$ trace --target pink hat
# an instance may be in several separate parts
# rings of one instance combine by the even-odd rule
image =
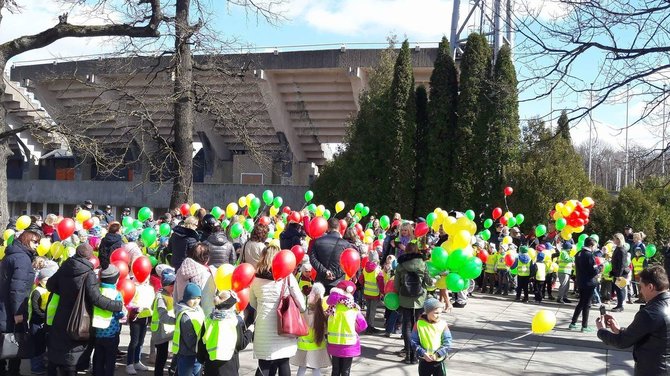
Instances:
[[[349,294],[353,294],[356,290],[356,285],[352,282],[347,280],[343,280],[338,283],[336,287]]]

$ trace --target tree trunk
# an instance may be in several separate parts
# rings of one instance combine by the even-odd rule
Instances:
[[[193,98],[192,56],[189,42],[192,31],[189,21],[189,14],[190,0],[177,0],[176,4],[175,31],[176,35],[175,42],[175,71],[174,94],[175,98],[174,109],[174,150],[176,157],[177,167],[173,181],[173,189],[170,202],[170,208],[173,209],[186,202],[193,202],[193,183],[192,140],[194,123]]]
[[[7,160],[11,153],[9,145],[9,136],[0,140],[0,231],[5,229],[9,220],[8,199],[7,192],[8,188],[7,173]],[[0,104],[0,130],[4,130],[7,129],[6,116],[7,112],[4,105]],[[0,93],[5,93],[6,85],[4,79],[0,79]],[[0,60],[0,65],[3,73],[7,62],[3,59]]]

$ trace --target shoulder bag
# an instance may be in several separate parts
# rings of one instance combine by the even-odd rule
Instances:
[[[301,313],[299,308],[292,295],[288,289],[290,276],[285,278],[282,286],[279,303],[277,310],[277,325],[278,335],[297,338],[297,337],[308,335],[308,327],[304,318]]]
[[[86,276],[83,277],[82,285],[76,298],[74,306],[69,318],[66,328],[66,332],[73,341],[85,341],[89,340],[91,331],[91,314],[88,309],[86,303]]]

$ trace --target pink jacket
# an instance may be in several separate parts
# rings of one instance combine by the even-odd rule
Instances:
[[[378,296],[371,296],[364,294],[364,298],[368,300],[380,300],[384,293],[384,279],[383,274],[380,269],[377,275],[376,280],[379,291],[380,292]],[[374,271],[378,267],[376,263],[368,261],[365,267],[365,271],[369,273]],[[361,273],[361,279],[364,279],[364,277]]]
[[[360,308],[354,301],[352,296],[343,292],[341,289],[333,288],[327,300],[329,307],[326,311],[326,316],[331,316],[334,314],[335,308],[338,304],[343,304],[352,309],[356,309],[358,312],[356,319],[355,331],[359,333],[367,329],[367,323],[364,316],[360,313]],[[361,355],[360,339],[357,335],[356,343],[352,345],[345,345],[327,344],[327,352],[332,356],[347,358]]]

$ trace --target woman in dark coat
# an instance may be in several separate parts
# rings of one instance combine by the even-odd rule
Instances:
[[[93,305],[112,312],[120,312],[123,308],[123,302],[108,299],[100,293],[98,280],[93,270],[93,266],[88,259],[93,253],[92,247],[87,244],[82,244],[76,248],[76,254],[65,261],[58,270],[47,282],[47,289],[52,293],[60,296],[58,307],[55,314],[53,324],[50,328],[47,342],[48,366],[48,376],[57,376],[60,369],[61,375],[70,376],[76,375],[76,367],[79,360],[86,348],[88,341],[75,341],[68,336],[66,328],[78,294],[83,285],[86,289],[86,303],[92,313]]]
[[[28,314],[28,300],[35,277],[35,273],[31,263],[35,257],[35,251],[41,237],[34,231],[24,231],[12,244],[6,248],[4,259],[0,263],[0,333],[10,333],[20,330],[26,330],[26,325]],[[21,359],[11,359],[8,361],[0,359],[0,375],[19,375]],[[9,369],[6,371],[7,363]]]
[[[124,243],[123,238],[119,232],[121,225],[117,222],[113,222],[108,225],[108,230],[107,234],[103,237],[98,248],[98,256],[100,263],[100,269],[103,270],[109,266],[111,253],[115,250],[122,247]]]

